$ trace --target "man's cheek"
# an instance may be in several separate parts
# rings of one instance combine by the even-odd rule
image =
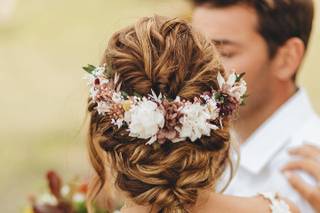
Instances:
[[[238,65],[242,65],[238,62],[241,62],[235,57],[231,58],[222,58],[222,62],[227,72],[230,73],[234,71],[238,72],[240,71],[238,71],[241,66]]]

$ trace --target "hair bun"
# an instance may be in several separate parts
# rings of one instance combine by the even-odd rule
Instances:
[[[147,140],[129,137],[125,128],[112,128],[110,119],[95,113],[91,113],[90,136],[89,143],[93,143],[89,151],[96,167],[97,177],[103,176],[101,173],[110,169],[101,170],[97,164],[104,159],[104,155],[97,154],[97,145],[105,151],[110,163],[102,166],[112,168],[112,174],[116,180],[115,185],[124,192],[136,203],[142,205],[151,205],[161,212],[171,213],[176,212],[187,212],[187,206],[196,203],[199,191],[214,186],[221,175],[221,171],[228,162],[229,146],[229,129],[228,120],[223,121],[224,128],[211,135],[193,143],[184,141],[177,143],[166,143],[156,146],[145,146]],[[140,19],[135,25],[118,32],[113,35],[107,48],[103,63],[107,61],[113,71],[120,75],[122,84],[121,90],[131,95],[136,92],[146,96],[152,89],[157,93],[161,93],[170,98],[180,97],[187,99],[191,99],[213,89],[218,89],[217,76],[219,72],[224,76],[224,70],[219,60],[219,55],[213,44],[195,31],[185,21],[157,16]],[[101,179],[99,183],[104,184],[105,179]],[[93,106],[89,103],[89,112]]]

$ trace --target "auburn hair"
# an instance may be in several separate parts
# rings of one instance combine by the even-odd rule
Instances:
[[[177,143],[167,142],[161,145],[146,145],[146,140],[129,137],[126,129],[122,127],[119,129],[113,126],[108,116],[100,115],[95,108],[96,104],[89,100],[88,108],[90,120],[88,139],[88,147],[90,159],[96,174],[89,185],[88,200],[88,208],[92,209],[92,203],[107,181],[114,181],[116,187],[123,192],[130,200],[140,205],[150,205],[159,212],[188,212],[188,208],[196,203],[199,191],[210,188],[216,190],[216,184],[230,162],[229,152],[230,148],[229,117],[222,120],[223,128],[216,131],[212,131],[210,136],[205,136],[195,142],[185,141]],[[219,55],[213,43],[194,30],[189,24],[182,20],[156,16],[142,18],[132,25],[115,33],[110,40],[105,52],[102,62],[112,69],[113,73],[118,73],[122,82],[121,90],[131,95],[135,93],[146,96],[152,89],[157,94],[161,93],[167,97],[173,99],[177,96],[187,100],[191,100],[207,91],[218,88],[217,75],[219,71],[224,77],[225,71],[219,59]]]

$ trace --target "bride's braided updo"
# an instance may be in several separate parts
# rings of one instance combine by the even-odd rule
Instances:
[[[223,128],[211,132],[211,136],[204,136],[195,142],[185,141],[177,143],[165,143],[161,145],[146,145],[146,140],[129,137],[126,128],[115,129],[109,117],[99,114],[94,108],[95,104],[89,101],[88,109],[90,113],[89,146],[90,160],[96,172],[96,176],[89,188],[89,200],[92,200],[104,184],[110,170],[117,188],[124,192],[127,197],[139,205],[150,205],[160,212],[186,212],[188,208],[196,203],[200,190],[211,188],[215,190],[215,185],[222,174],[229,160],[230,139],[229,130],[229,122],[227,118],[221,121]],[[161,93],[171,100],[178,96],[184,99],[191,100],[207,91],[218,88],[217,77],[218,72],[225,76],[224,69],[219,60],[217,51],[213,44],[197,32],[185,21],[157,16],[141,18],[136,24],[115,33],[110,40],[103,60],[114,72],[119,74],[122,83],[121,90],[129,94],[138,93],[146,96],[152,89],[157,94]]]

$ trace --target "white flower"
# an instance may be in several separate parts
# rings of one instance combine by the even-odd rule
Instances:
[[[235,73],[230,74],[228,77],[227,82],[219,72],[217,78],[219,86],[220,89],[228,94],[233,97],[240,103],[242,102],[242,98],[245,94],[247,90],[247,86],[245,81],[242,79],[241,78],[239,82],[235,82],[237,81],[237,74]]]
[[[201,95],[201,99],[202,98],[206,101],[210,100],[212,98],[210,96],[206,94],[207,95]]]
[[[105,67],[103,66],[99,66],[95,68],[96,69],[92,71],[92,75],[96,76],[97,77],[104,77]]]
[[[165,121],[164,115],[162,111],[158,107],[156,103],[145,98],[142,99],[142,100],[132,107],[129,111],[125,112],[125,116],[124,119],[128,125],[130,134],[129,136],[138,138],[145,139],[151,138],[147,144],[151,144],[156,141],[156,134],[158,133],[159,129],[163,128]]]
[[[112,96],[112,101],[117,104],[121,103],[123,100],[123,98],[120,92],[114,92]]]
[[[84,202],[85,200],[85,195],[82,193],[77,193],[73,195],[72,200],[75,202]]]
[[[211,99],[207,99],[207,103],[206,103],[210,116],[210,120],[214,120],[218,118],[219,114],[219,108],[218,108],[216,100],[213,98],[209,98]]]
[[[103,78],[99,78],[100,83],[101,85],[106,84],[108,84],[110,81],[107,79]]]
[[[199,103],[195,103],[191,104],[192,103],[185,105],[181,111],[184,115],[180,120],[181,125],[183,126],[181,128],[177,128],[178,133],[179,131],[180,138],[188,138],[193,142],[198,139],[200,139],[202,135],[210,136],[211,129],[218,129],[218,127],[208,122],[211,118],[210,113],[206,105],[203,106]]]
[[[96,68],[92,72],[85,75],[84,78],[87,82],[87,84],[89,88],[89,95],[95,102],[97,94],[101,91],[101,88],[98,88],[102,85],[105,85],[110,83],[109,79],[106,79],[104,74],[105,70],[105,68],[104,66],[100,66]]]
[[[82,78],[85,79],[87,81],[87,85],[91,87],[93,87],[95,85],[95,81],[98,79],[101,85],[102,84],[108,84],[110,82],[108,78],[107,80],[103,75],[99,74],[100,75],[91,74],[87,74]]]
[[[37,199],[38,204],[42,205],[44,204],[55,205],[53,206],[57,205],[58,202],[56,198],[52,195],[48,193],[43,194],[38,200]]]
[[[247,86],[245,81],[242,79],[234,85],[230,90],[230,94],[234,97],[235,97],[237,101],[241,103],[242,102],[242,98],[245,94],[247,90]]]
[[[104,114],[109,111],[110,107],[109,106],[106,102],[102,101],[98,101],[100,102],[97,102],[97,106],[96,109],[98,112],[98,113],[103,115]]]
[[[223,89],[224,85],[229,85],[227,86],[231,87],[235,84],[237,77],[236,73],[233,73],[229,75],[227,80],[226,82],[223,76],[222,76],[220,72],[219,71],[217,78],[220,90],[221,89]]]
[[[235,72],[233,72],[233,73],[229,75],[226,83],[227,85],[232,86],[234,85],[237,79],[237,76]]]
[[[149,94],[149,97],[156,102],[161,103],[163,97],[161,93],[160,93],[158,97],[155,92],[152,90],[151,89],[151,94]]]
[[[181,100],[180,96],[176,96],[175,100],[173,101],[176,102],[181,102]]]
[[[121,128],[123,124],[124,120],[125,119],[116,119],[118,120],[112,119],[111,122],[112,124],[118,126],[116,127]]]
[[[62,195],[63,196],[67,196],[70,192],[70,187],[68,185],[65,185],[61,188],[60,192]]]
[[[101,90],[101,88],[95,84],[95,82],[97,79],[100,83],[100,85],[105,84],[105,85],[109,83],[110,81],[107,79],[101,77],[97,77],[91,74],[88,74],[83,78],[86,79],[88,87],[89,87],[89,96],[95,100],[97,95]]]

